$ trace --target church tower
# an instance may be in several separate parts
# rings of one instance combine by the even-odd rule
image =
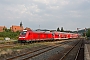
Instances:
[[[22,24],[23,26],[22,22],[22,20],[20,23],[20,27],[23,27]]]
[[[21,20],[20,25],[21,31],[23,31],[23,25]]]

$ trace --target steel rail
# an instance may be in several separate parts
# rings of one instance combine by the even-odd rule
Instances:
[[[81,41],[80,41],[74,45],[68,52],[67,50],[67,53],[63,55],[63,57],[58,60],[64,60],[67,55],[78,45]]]
[[[82,40],[82,44],[81,44],[79,49],[76,55],[75,60],[77,60],[78,56],[83,45],[83,41]]]
[[[66,42],[62,42],[58,45],[54,45],[41,48],[34,51],[32,51],[22,54],[9,58],[6,59],[8,60],[12,60],[17,58],[20,57],[30,54],[36,52],[41,51],[43,52],[41,52],[29,57],[23,58],[23,60],[25,60],[36,56],[48,51],[53,49],[63,44],[69,43],[67,41]],[[46,49],[48,50],[43,51],[41,50],[43,50]]]

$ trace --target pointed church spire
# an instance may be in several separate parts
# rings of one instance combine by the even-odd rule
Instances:
[[[23,26],[22,22],[22,20],[20,23],[20,27],[23,27],[22,24]]]

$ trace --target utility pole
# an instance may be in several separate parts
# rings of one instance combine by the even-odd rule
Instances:
[[[40,26],[39,24],[39,29],[38,29],[40,32]]]
[[[80,28],[77,28],[77,34],[78,32]]]
[[[79,34],[79,29],[80,29],[82,28],[77,28],[77,34]],[[79,39],[80,39],[80,38],[79,37]]]
[[[87,36],[86,35],[86,27],[85,30],[85,40]]]

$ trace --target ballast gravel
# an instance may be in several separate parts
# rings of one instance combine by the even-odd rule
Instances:
[[[72,41],[74,42],[70,42],[64,45],[59,46],[59,47],[46,52],[35,57],[28,59],[29,60],[48,60],[49,58],[50,57],[56,54],[60,53],[66,49],[64,48],[70,47],[68,46],[72,46],[72,44],[73,44],[78,41]]]

